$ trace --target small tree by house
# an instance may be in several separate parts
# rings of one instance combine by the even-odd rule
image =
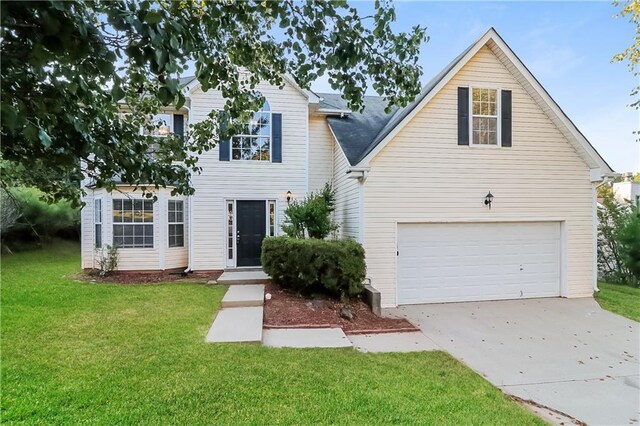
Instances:
[[[609,185],[603,185],[597,189],[601,202],[597,209],[598,225],[597,263],[599,276],[603,279],[613,283],[640,284],[640,211],[638,207],[634,208],[629,204],[618,202],[614,197],[612,189]]]
[[[326,183],[322,190],[309,194],[303,201],[292,201],[285,211],[285,223],[282,227],[283,232],[288,236],[292,238],[311,238],[324,239],[338,231],[339,225],[331,218],[332,214],[335,210],[335,192],[330,183]]]

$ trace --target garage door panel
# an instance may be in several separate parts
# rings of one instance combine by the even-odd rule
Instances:
[[[505,299],[527,297],[550,297],[559,295],[560,281],[560,224],[556,222],[534,222],[530,223],[476,223],[454,224],[398,224],[398,304],[458,301]]]

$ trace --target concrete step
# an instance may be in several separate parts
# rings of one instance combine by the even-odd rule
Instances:
[[[270,282],[270,277],[261,270],[234,270],[232,271],[224,271],[222,275],[217,279],[218,284],[229,285],[254,284],[266,284]]]
[[[341,328],[316,328],[314,329],[308,328],[306,329],[266,329],[263,333],[263,343],[265,346],[281,348],[285,347],[294,348],[332,348],[353,347]]]
[[[402,332],[400,333],[383,333],[367,334],[349,335],[348,337],[352,344],[358,351],[365,352],[381,353],[388,352],[408,352],[423,351],[442,350],[434,342],[421,332]]]
[[[260,284],[253,284],[251,285],[231,285],[222,300],[222,308],[239,307],[263,306],[264,302],[264,285]]]
[[[224,308],[219,311],[205,339],[206,342],[214,342],[218,343],[229,342],[253,342],[258,343],[262,341],[263,307],[240,307]]]

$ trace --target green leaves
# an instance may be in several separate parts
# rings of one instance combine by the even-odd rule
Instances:
[[[417,65],[420,46],[426,39],[425,29],[417,26],[409,33],[395,34],[390,27],[396,13],[387,1],[379,2],[373,17],[364,19],[344,1],[318,2],[214,1],[210,2],[126,0],[121,2],[80,0],[73,2],[54,1],[32,2],[1,2],[2,42],[2,160],[11,170],[22,170],[11,175],[14,183],[35,186],[57,198],[77,199],[88,183],[113,189],[117,179],[151,188],[172,186],[177,194],[192,194],[189,175],[200,172],[199,155],[214,148],[221,133],[215,112],[199,123],[189,123],[184,140],[176,137],[163,138],[161,145],[155,138],[140,133],[140,129],[147,129],[154,113],[182,108],[186,100],[179,81],[187,69],[195,69],[202,90],[220,90],[226,101],[224,114],[236,118],[265,102],[256,90],[262,81],[280,87],[287,73],[306,89],[318,77],[326,76],[334,89],[343,93],[351,109],[361,109],[364,94],[370,85],[388,100],[390,106],[407,104],[419,91],[421,70]],[[238,130],[229,125],[228,133]]]
[[[163,17],[161,13],[159,11],[155,10],[151,10],[147,12],[143,21],[149,24],[156,25],[160,23],[162,21]]]

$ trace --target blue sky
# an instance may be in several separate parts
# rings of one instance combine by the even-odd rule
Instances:
[[[408,30],[418,24],[428,27],[429,41],[422,46],[420,63],[424,70],[423,83],[427,81],[490,27],[494,27],[616,172],[640,170],[640,146],[632,132],[639,128],[640,116],[639,111],[628,107],[632,100],[630,93],[638,81],[623,63],[610,63],[613,56],[632,43],[634,35],[634,27],[624,19],[614,17],[618,10],[609,2],[396,2],[397,22],[393,25],[396,31]],[[311,87],[318,91],[331,91],[325,80],[319,80]],[[363,13],[372,10],[372,2],[354,2]]]

